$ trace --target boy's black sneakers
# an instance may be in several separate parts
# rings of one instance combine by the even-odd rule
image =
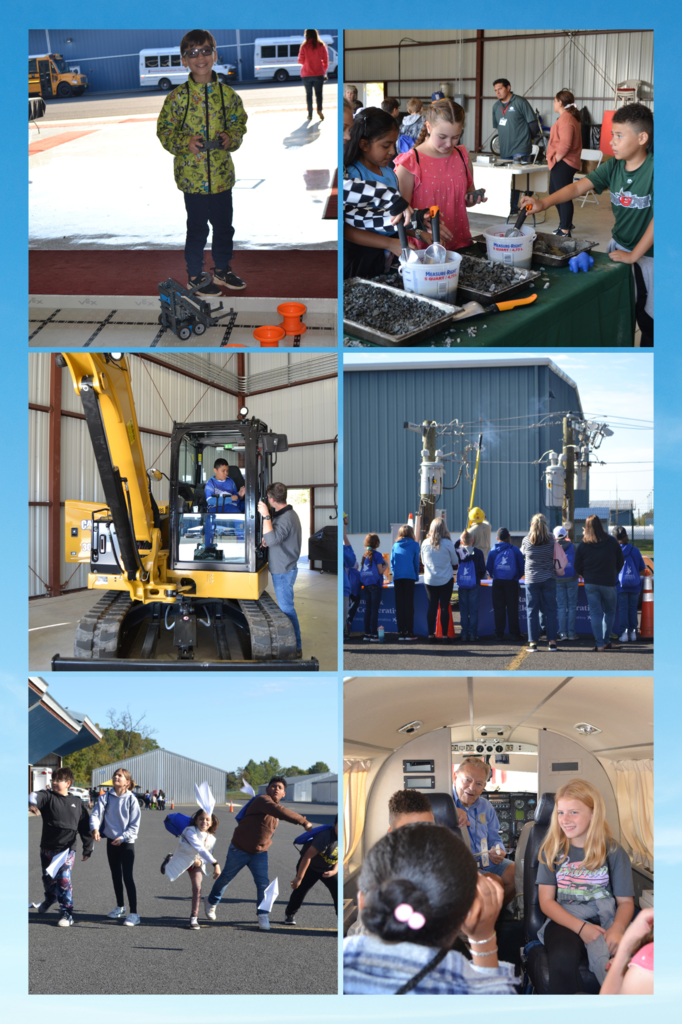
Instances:
[[[62,910],[60,918],[57,923],[59,927],[71,927],[74,923],[72,915],[68,911]]]
[[[294,925],[296,924],[295,915],[291,914],[292,915],[286,915],[285,918],[285,922],[283,922],[287,925]]]
[[[221,290],[209,280],[209,281],[197,289],[194,293],[197,297],[214,298],[220,298],[222,294]],[[188,285],[188,289],[194,288],[199,282],[201,278],[201,275],[193,278],[189,278]]]
[[[233,272],[229,265],[223,270],[213,269],[213,282],[217,285],[221,285],[233,290],[240,290],[247,287],[245,282]]]

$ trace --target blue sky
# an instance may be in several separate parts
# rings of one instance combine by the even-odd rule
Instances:
[[[614,436],[604,439],[598,455],[608,465],[591,468],[590,498],[595,499],[633,499],[642,510],[653,485],[653,354],[645,351],[600,351],[536,352],[532,350],[513,352],[502,351],[461,353],[461,359],[499,360],[519,358],[550,358],[577,384],[584,412],[588,418],[613,424]],[[404,353],[397,351],[384,355],[390,362],[421,363],[443,360],[442,353]],[[382,360],[374,353],[344,353],[344,365],[366,365],[375,367]],[[451,356],[455,365],[459,353]]]
[[[319,760],[324,761],[335,771],[337,760],[337,678],[315,673],[299,676],[248,676],[237,681],[223,678],[210,680],[192,673],[186,680],[177,675],[156,674],[151,678],[143,673],[108,674],[96,687],[87,676],[49,674],[50,695],[62,705],[84,713],[101,726],[108,725],[108,709],[113,708],[120,712],[128,707],[135,721],[146,713],[145,723],[156,730],[153,737],[164,748],[222,769],[231,770],[244,765],[250,758],[259,761],[274,755],[285,766],[307,767]]]

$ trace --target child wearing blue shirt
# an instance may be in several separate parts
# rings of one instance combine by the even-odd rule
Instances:
[[[615,527],[614,536],[621,546],[624,562],[617,579],[617,591],[620,627],[621,633],[619,638],[620,642],[637,641],[637,611],[640,592],[642,585],[641,577],[646,575],[646,566],[639,549],[630,543],[627,531],[623,526]]]
[[[229,476],[229,463],[223,458],[218,458],[214,464],[214,476],[208,480],[205,486],[205,494],[208,506],[214,512],[225,512],[234,511],[244,514],[245,506],[244,496],[245,490],[244,486],[238,489],[235,483]],[[216,520],[215,513],[206,517],[205,526],[205,546],[208,547],[212,544]]]
[[[398,532],[398,538],[392,548],[390,558],[390,566],[393,579],[399,641],[415,641],[419,638],[414,635],[414,598],[415,586],[419,578],[419,548],[411,525],[402,525]]]
[[[495,637],[499,640],[503,639],[506,621],[508,617],[509,632],[513,639],[521,639],[519,620],[519,582],[524,573],[525,561],[519,548],[512,544],[509,531],[505,528],[500,528],[497,532],[497,541],[487,558],[486,571],[493,580],[492,589],[492,599],[495,627]]]
[[[480,598],[479,583],[486,574],[486,568],[482,550],[474,547],[469,533],[465,530],[460,536],[460,545],[457,549],[459,564],[457,571],[457,580],[461,630],[461,641],[478,642],[478,618]]]

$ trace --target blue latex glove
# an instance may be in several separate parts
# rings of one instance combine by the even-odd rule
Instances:
[[[588,272],[594,264],[594,258],[590,256],[587,252],[583,251],[569,260],[569,268],[572,272],[577,274],[580,271]]]

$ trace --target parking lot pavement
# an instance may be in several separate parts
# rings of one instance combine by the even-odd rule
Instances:
[[[29,130],[29,243],[31,248],[138,249],[184,248],[186,213],[182,196],[174,182],[172,157],[156,139],[156,120],[166,94],[155,93],[143,96],[124,94],[101,99],[85,97],[48,104],[48,117]],[[337,221],[322,219],[337,163],[337,84],[325,87],[326,121],[305,122],[304,87],[298,83],[281,89],[270,86],[244,87],[242,98],[250,120],[242,146],[233,156],[237,181],[233,189],[235,249],[337,248]],[[61,111],[78,111],[79,117],[59,115]]]
[[[398,642],[397,634],[387,634],[385,643],[364,642],[362,633],[357,633],[344,643],[344,669],[360,671],[494,671],[505,670],[544,671],[553,670],[574,672],[600,670],[615,672],[643,672],[653,670],[653,642],[643,640],[633,643],[623,643],[621,649],[597,654],[593,651],[594,639],[586,636],[577,641],[559,642],[557,653],[549,653],[546,638],[541,639],[536,653],[527,653],[526,644],[498,641],[492,637],[482,638],[475,644],[462,644],[459,639],[430,645],[425,637],[414,643]]]
[[[115,902],[104,842],[97,844],[91,860],[82,863],[80,841],[73,873],[75,926],[68,929],[56,927],[59,914],[54,907],[43,917],[29,910],[29,994],[333,994],[337,992],[337,941],[336,918],[328,891],[319,884],[311,891],[297,916],[297,927],[284,926],[284,910],[298,858],[292,842],[302,829],[280,821],[269,854],[270,880],[278,876],[280,895],[270,915],[271,932],[260,932],[256,921],[255,886],[247,868],[229,886],[218,909],[216,922],[209,922],[201,909],[201,931],[189,931],[190,881],[183,875],[172,884],[158,871],[165,854],[174,850],[177,840],[163,828],[164,812],[152,810],[143,811],[134,868],[141,924],[135,929],[105,918]],[[42,824],[39,817],[29,817],[29,900],[40,902],[42,890],[38,850]],[[220,820],[214,854],[223,865],[234,826],[234,815],[219,805],[215,813]],[[318,823],[333,823],[335,805],[286,804]],[[202,896],[209,894],[211,877],[203,879]],[[197,806],[174,808],[190,815]]]

